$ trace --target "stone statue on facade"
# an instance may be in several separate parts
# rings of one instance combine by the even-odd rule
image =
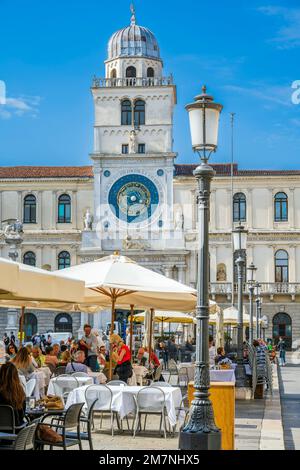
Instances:
[[[175,213],[175,230],[178,231],[182,231],[184,228],[184,217],[183,212],[181,206],[178,206],[178,207]]]
[[[86,231],[90,231],[92,230],[93,222],[93,218],[92,214],[91,214],[89,209],[88,208],[84,216],[84,230]]]
[[[227,280],[226,268],[225,264],[221,263],[223,264],[219,264],[217,268],[217,282],[226,282]]]
[[[20,236],[24,233],[23,230],[23,224],[17,219],[7,219],[2,222],[2,223],[6,223],[6,225],[3,232],[3,235],[5,239],[15,240],[23,238]]]
[[[131,239],[133,238],[129,235],[127,235],[125,239],[123,241],[123,250],[136,250],[140,251],[148,249],[150,249],[150,245],[144,240],[140,237],[136,239]]]
[[[133,130],[130,132],[129,147],[129,153],[132,154],[136,154],[137,152],[137,135],[135,130]]]

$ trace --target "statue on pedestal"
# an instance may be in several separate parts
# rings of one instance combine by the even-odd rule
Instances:
[[[89,209],[88,208],[84,216],[84,230],[87,231],[91,231],[93,227],[93,218],[92,214],[91,214]]]
[[[136,145],[137,147],[137,135],[135,130],[132,130],[130,133],[129,149],[129,153],[132,154],[136,154],[137,152]]]
[[[178,231],[182,231],[184,228],[184,217],[183,212],[181,206],[178,206],[178,207],[175,213],[175,230]]]

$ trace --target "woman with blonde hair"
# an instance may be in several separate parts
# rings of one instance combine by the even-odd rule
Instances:
[[[117,335],[112,335],[110,339],[115,353],[116,353],[116,357],[117,365],[114,373],[118,375],[119,379],[127,383],[128,379],[132,377],[133,373],[131,362],[131,354],[129,349],[123,341],[121,337]]]
[[[15,426],[20,427],[24,423],[24,419],[26,406],[26,396],[22,385],[19,378],[18,371],[14,364],[10,361],[9,363],[2,365],[0,369],[0,405],[8,405],[12,407],[14,411],[15,421]]]
[[[19,373],[20,373],[25,376],[25,377],[27,381],[35,370],[32,360],[27,348],[26,347],[22,347],[15,356],[12,361],[13,363],[16,367]]]

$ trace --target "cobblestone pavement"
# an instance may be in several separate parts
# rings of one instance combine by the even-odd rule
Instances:
[[[287,354],[287,365],[284,367],[280,367],[279,376],[280,392],[281,396],[282,416],[284,435],[285,450],[300,450],[300,363],[298,355],[294,364],[292,362],[292,354]]]

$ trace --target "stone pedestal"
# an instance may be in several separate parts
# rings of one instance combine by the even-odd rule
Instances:
[[[16,309],[10,308],[12,309],[8,309],[7,314],[7,325],[5,329],[5,331],[8,335],[10,338],[10,333],[13,332],[13,333],[17,339],[17,334],[19,329],[18,326],[18,312]]]

